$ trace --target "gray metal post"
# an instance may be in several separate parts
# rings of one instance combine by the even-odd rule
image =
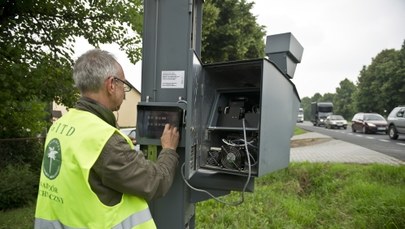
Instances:
[[[183,85],[176,85],[170,88],[165,88],[161,87],[162,83],[161,77],[162,71],[186,71],[190,63],[189,56],[190,49],[194,49],[198,56],[200,55],[201,29],[201,22],[202,18],[201,11],[202,0],[172,0],[168,1],[154,0],[144,1],[143,51],[142,60],[142,101],[165,102],[173,102],[177,101],[179,96],[185,98],[187,93],[187,74],[185,77],[185,81]]]
[[[156,0],[144,1],[143,49],[142,68],[142,94],[141,101],[144,103],[169,103],[174,104],[180,100],[187,99],[187,90],[192,90],[187,88],[190,73],[188,67],[192,61],[189,54],[191,49],[200,56],[201,28],[202,15],[201,11],[202,5],[202,0],[172,0],[168,1]],[[185,228],[194,228],[194,204],[190,203],[190,191],[183,181],[181,175],[179,166],[174,182],[170,190],[166,196],[150,203],[152,214],[158,228],[174,228],[178,229]],[[184,163],[185,159],[184,156],[185,152],[184,143],[185,139],[184,137],[178,151],[181,156],[180,165]],[[177,79],[170,82],[171,73]],[[164,78],[166,73],[168,78]],[[184,128],[182,131],[184,136]]]
[[[181,130],[182,136],[178,151],[180,155],[180,165],[184,165],[185,175],[191,184],[198,188],[211,191],[216,197],[228,194],[231,190],[242,191],[254,191],[254,177],[244,169],[245,164],[240,165],[241,170],[206,163],[212,158],[217,161],[210,153],[211,149],[218,151],[223,144],[221,139],[227,138],[230,130],[230,138],[234,138],[233,134],[241,135],[249,131],[258,144],[254,148],[254,153],[250,154],[246,148],[246,158],[255,158],[257,163],[247,168],[253,168],[256,176],[261,176],[288,166],[290,140],[296,120],[300,101],[295,86],[290,79],[294,76],[295,64],[300,62],[303,48],[291,34],[272,36],[267,40],[275,47],[266,46],[266,53],[270,54],[269,59],[261,59],[204,65],[199,61],[201,46],[202,5],[203,0],[146,0],[144,5],[143,53],[142,64],[142,94],[141,101],[138,105],[138,118],[137,129],[139,143],[148,149],[148,154],[156,156],[156,149],[160,142],[158,137],[140,134],[162,125],[140,119],[139,111],[142,110],[142,117],[152,117],[151,120],[169,120],[168,116],[162,117],[170,108],[180,109],[175,123],[183,121]],[[195,203],[211,198],[204,193],[192,191],[183,180],[179,166],[173,185],[165,197],[150,203],[151,211],[158,228],[181,229],[195,228]],[[244,105],[239,109],[251,124],[247,128],[235,125],[237,115],[221,114],[222,119],[233,122],[219,123],[218,112],[228,105],[234,97],[241,98],[241,95],[253,101],[246,113]],[[156,115],[147,115],[146,110],[152,107],[160,112]],[[181,117],[180,113],[187,115]]]

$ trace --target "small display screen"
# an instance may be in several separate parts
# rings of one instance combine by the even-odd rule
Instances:
[[[163,132],[165,124],[169,124],[177,127],[180,131],[180,127],[182,122],[182,109],[177,107],[147,106],[138,106],[138,119],[137,128],[139,137],[144,137],[148,138],[159,139]]]

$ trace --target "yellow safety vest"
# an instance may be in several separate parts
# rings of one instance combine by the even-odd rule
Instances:
[[[117,229],[142,228],[156,228],[146,201],[142,198],[130,195],[124,194],[120,203],[114,206],[107,206],[103,204],[92,190],[88,181],[90,170],[96,161],[109,138],[115,133],[119,133],[124,136],[132,148],[134,147],[130,139],[119,131],[102,120],[95,115],[85,111],[72,109],[52,125],[48,133],[45,145],[35,217],[35,228],[93,228],[97,229],[112,228]]]

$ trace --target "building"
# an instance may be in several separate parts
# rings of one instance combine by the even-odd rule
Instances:
[[[133,87],[131,91],[126,93],[125,98],[121,106],[119,111],[114,112],[115,117],[116,116],[119,127],[121,128],[136,127],[137,113],[137,105],[141,100],[141,94],[138,90]]]
[[[123,102],[121,106],[119,111],[113,112],[116,117],[118,125],[121,128],[136,127],[137,113],[137,105],[139,101],[140,103],[141,98],[141,94],[133,85],[128,82],[132,87],[133,88],[130,92],[126,92],[124,101]],[[54,102],[53,101],[52,120],[54,121],[61,117],[62,115],[66,113],[68,109],[65,107],[61,105],[59,105]]]

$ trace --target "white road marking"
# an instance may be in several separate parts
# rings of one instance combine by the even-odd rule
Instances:
[[[398,145],[405,146],[405,143],[397,143]]]
[[[383,139],[378,139],[379,141],[386,142],[391,142],[389,140]]]

